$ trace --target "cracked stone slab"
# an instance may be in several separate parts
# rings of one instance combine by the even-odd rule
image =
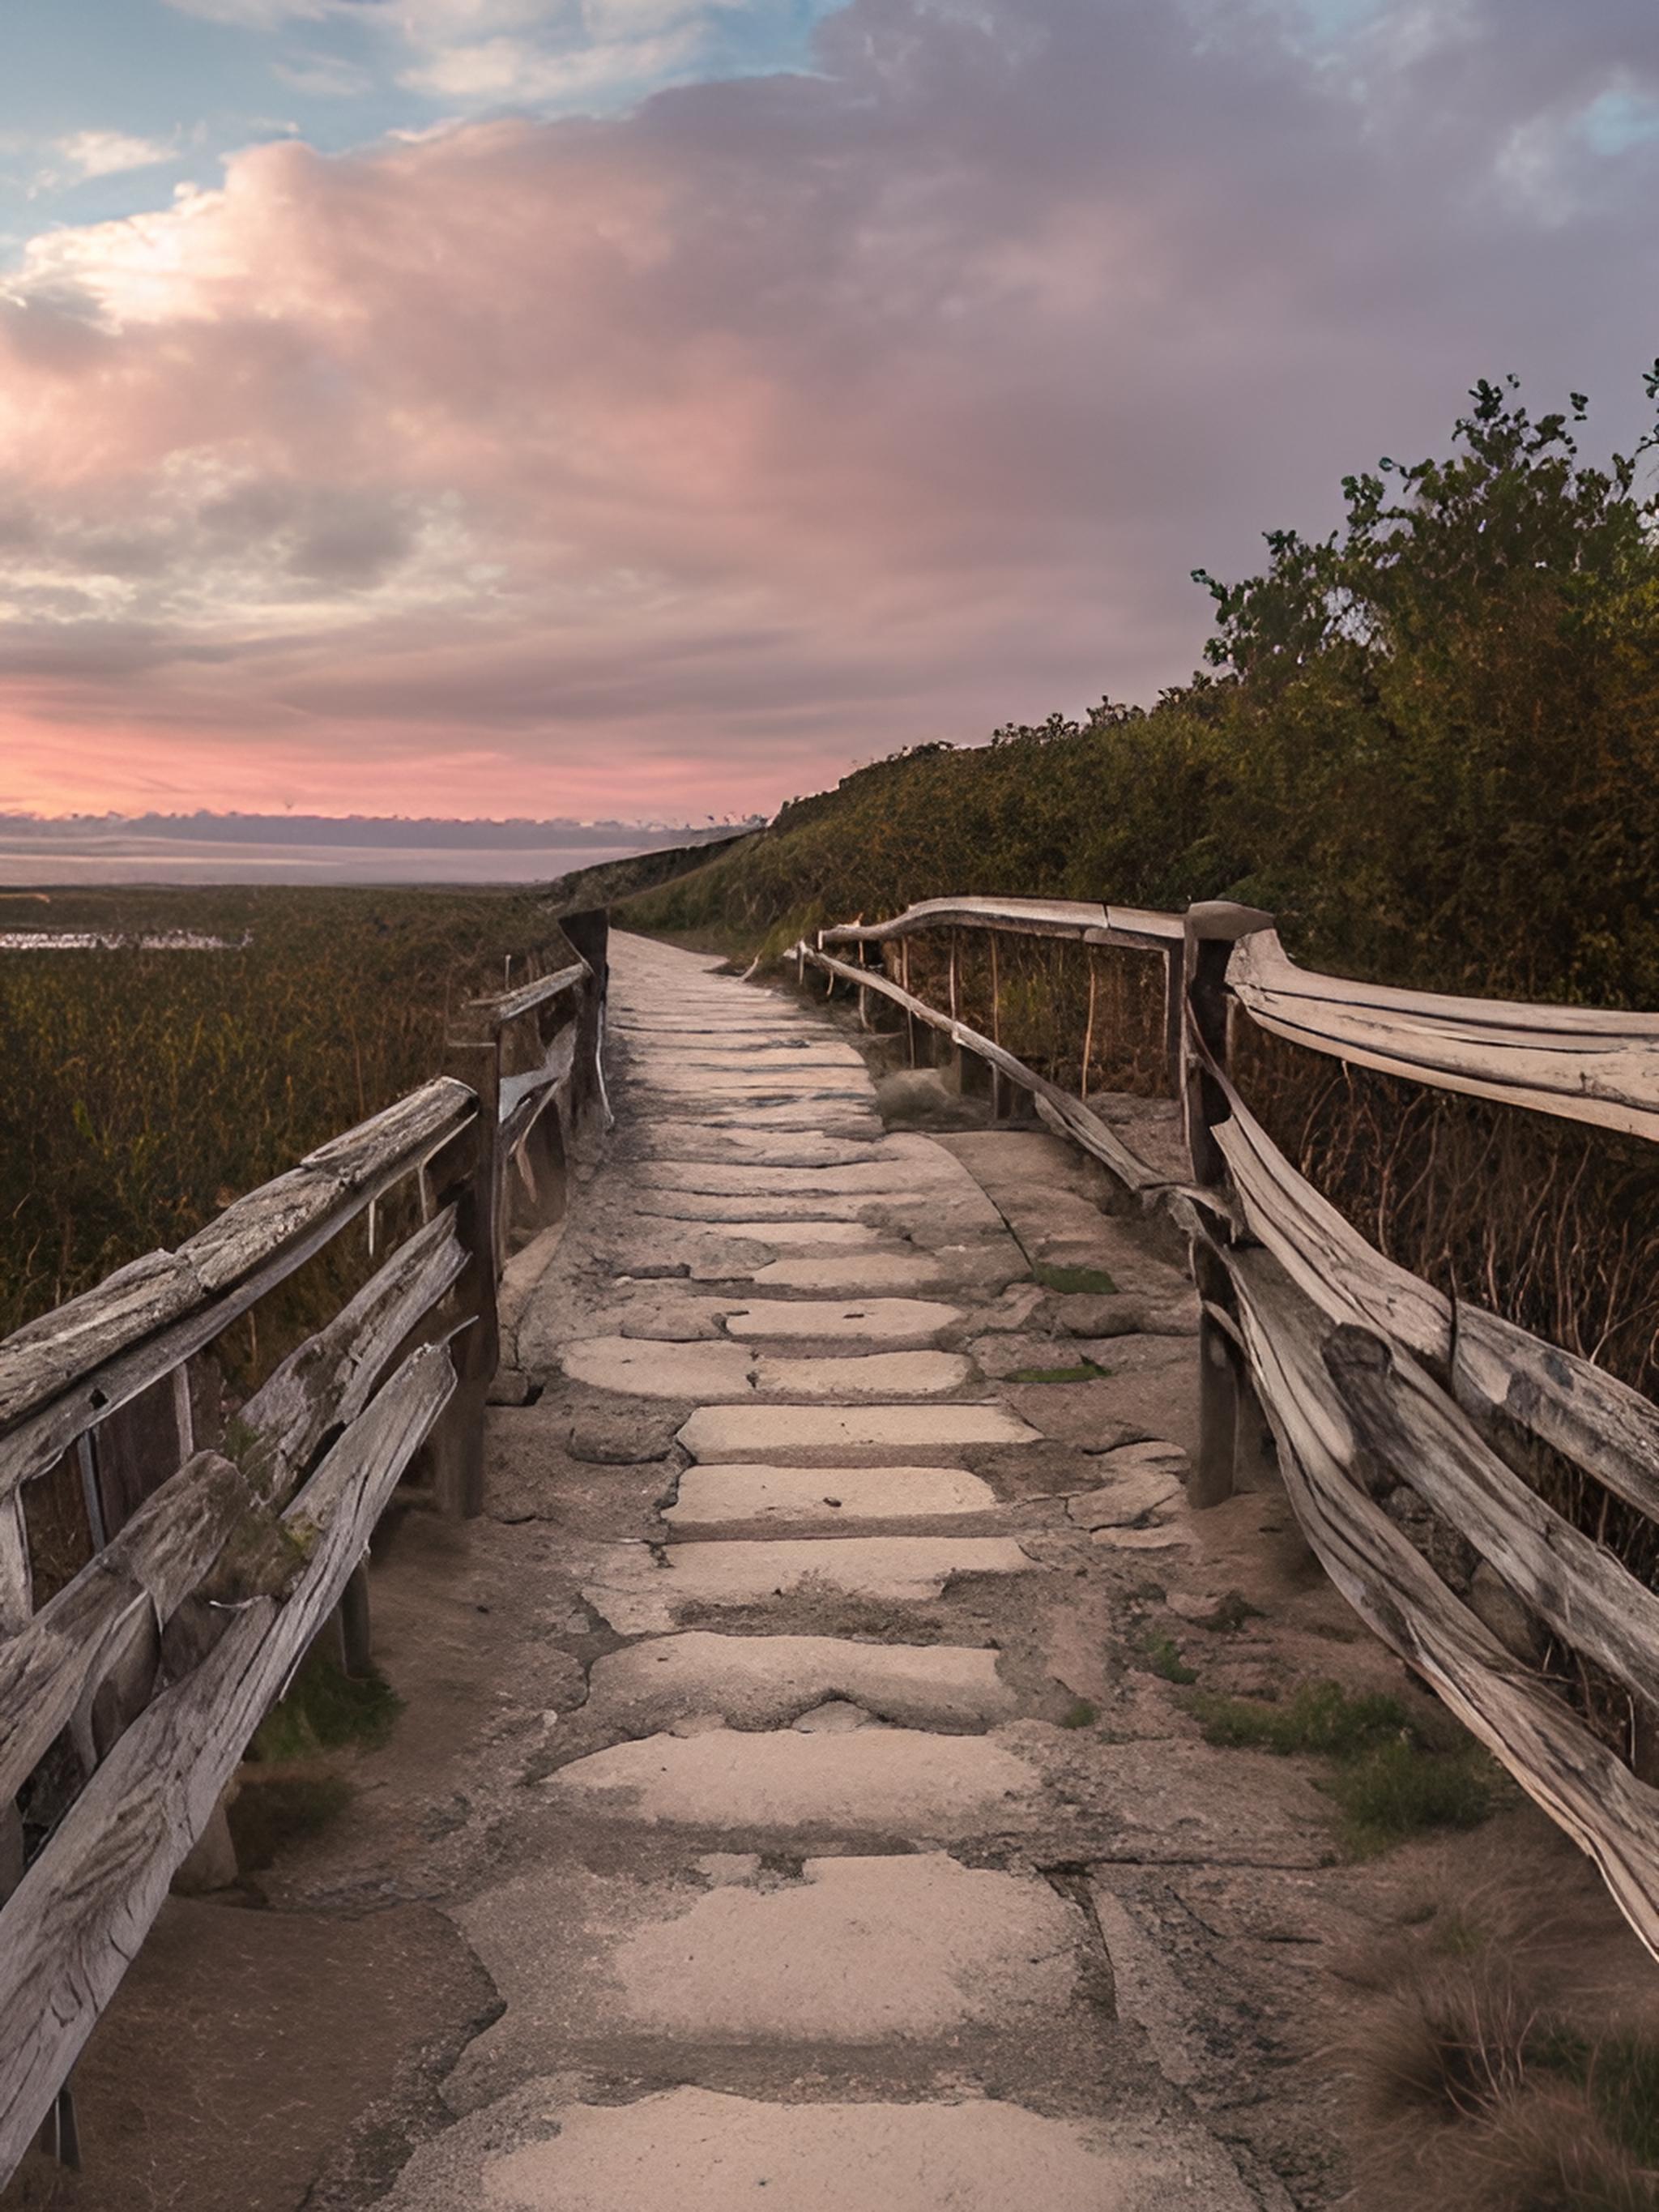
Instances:
[[[765,1195],[751,1194],[714,1194],[651,1188],[640,1191],[632,1200],[633,1209],[638,1216],[665,1220],[744,1224],[744,1233],[759,1235],[762,1224],[811,1220],[864,1223],[883,1200],[875,1194],[862,1194]],[[905,1203],[902,1194],[893,1193],[885,1202],[895,1206]]]
[[[882,1233],[875,1225],[859,1220],[812,1220],[788,1219],[768,1221],[744,1220],[726,1224],[726,1234],[746,1242],[766,1243],[781,1254],[830,1250],[867,1252],[873,1261],[883,1245]],[[865,1266],[863,1261],[848,1261],[846,1266],[856,1270]],[[757,1270],[752,1279],[759,1281],[761,1271]],[[880,1286],[878,1275],[873,1287]]]
[[[1250,2212],[1254,2201],[1220,2146],[1189,2119],[1158,2113],[1130,2113],[1091,2122],[1041,2116],[1006,2100],[963,2096],[955,2101],[777,2104],[684,2085],[622,2104],[579,2105],[548,2080],[483,2111],[417,2152],[384,2203],[386,2212],[452,2212],[463,2204],[495,2212],[726,2212],[765,2200],[782,2212]]]
[[[960,1188],[960,1171],[947,1161],[944,1169],[928,1174],[914,1160],[896,1162],[880,1156],[872,1162],[804,1168],[759,1162],[745,1164],[660,1158],[641,1163],[636,1172],[641,1184],[714,1194],[785,1195],[798,1192],[824,1195],[854,1193],[912,1196],[933,1182],[945,1186],[954,1194]]]
[[[705,1462],[871,1466],[895,1455],[914,1457],[942,1449],[1039,1442],[1041,1432],[999,1404],[954,1402],[923,1406],[884,1405],[857,1407],[759,1406],[699,1407],[678,1432],[678,1440],[696,1460]]]
[[[769,1103],[744,1101],[712,1102],[698,1110],[697,1120],[707,1128],[734,1127],[746,1131],[764,1130],[829,1133],[847,1127],[869,1132],[872,1139],[883,1139],[887,1132],[869,1092],[860,1097],[854,1093],[823,1102],[821,1105],[783,1100]],[[659,1109],[651,1119],[677,1119],[679,1109]]]
[[[702,1121],[659,1124],[638,1134],[632,1146],[641,1158],[663,1161],[756,1164],[789,1167],[818,1167],[877,1163],[882,1156],[876,1143],[787,1131],[747,1131],[733,1128],[711,1128]]]
[[[878,1344],[890,1349],[923,1348],[940,1332],[963,1319],[962,1310],[943,1302],[877,1297],[836,1301],[793,1300],[758,1302],[726,1312],[726,1328],[730,1337],[746,1343],[763,1343],[773,1340],[807,1340],[833,1344]]]
[[[1013,1717],[1018,1707],[1015,1693],[998,1674],[995,1650],[944,1645],[908,1645],[816,1636],[734,1636],[692,1630],[641,1642],[596,1660],[589,1675],[589,1711],[606,1723],[640,1735],[660,1731],[690,1717],[714,1712],[737,1729],[782,1729],[830,1699],[844,1698],[880,1720],[924,1731],[975,1731]]]
[[[709,1890],[684,1910],[635,1929],[612,1954],[621,2021],[648,2033],[719,2039],[865,2042],[945,2035],[968,2025],[1048,2021],[1068,2008],[1078,1992],[1082,1916],[1040,1877],[965,1868],[945,1853],[806,1859],[798,1881],[732,1881]]]
[[[633,1086],[641,1094],[653,1092],[684,1099],[805,1097],[869,1096],[871,1085],[863,1067],[747,1067],[671,1069],[665,1063],[639,1069]]]
[[[564,1375],[572,1382],[618,1395],[672,1400],[745,1399],[756,1394],[781,1398],[941,1397],[962,1388],[973,1377],[972,1363],[961,1354],[927,1350],[878,1352],[818,1358],[758,1355],[747,1345],[714,1340],[674,1340],[659,1337],[617,1335],[579,1340],[565,1345],[558,1355]]]
[[[630,1052],[634,1064],[645,1072],[738,1068],[850,1068],[864,1073],[863,1058],[854,1048],[827,1033],[809,1031],[792,1035],[763,1031],[749,1033],[741,1042],[722,1036],[679,1037],[670,1042],[637,1038]]]
[[[779,1528],[832,1529],[835,1525],[994,1513],[1000,1509],[995,1492],[980,1478],[959,1469],[922,1466],[892,1466],[870,1468],[793,1468],[751,1465],[691,1467],[681,1476],[676,1501],[662,1516],[683,1537],[700,1533],[767,1532]]]
[[[989,1833],[1013,1832],[1027,1824],[1036,1808],[1041,1781],[1036,1769],[992,1737],[872,1728],[848,1733],[745,1732],[720,1729],[689,1736],[658,1735],[592,1753],[556,1771],[537,1787],[571,1812],[603,1813],[652,1826],[669,1825],[723,1832],[954,1841]]]
[[[677,1342],[616,1336],[581,1340],[565,1345],[557,1356],[568,1378],[602,1390],[630,1395],[681,1400],[749,1395],[753,1389],[755,1356],[743,1345],[717,1341]]]
[[[781,1258],[756,1270],[750,1279],[757,1287],[856,1294],[866,1290],[872,1293],[933,1287],[947,1281],[946,1272],[932,1255],[871,1249],[866,1257],[844,1257],[838,1253],[826,1259],[814,1256]],[[878,1233],[872,1227],[863,1231],[872,1248],[879,1242]],[[829,1243],[842,1241],[826,1237],[804,1241]],[[842,1224],[804,1224],[825,1230]]]
[[[959,1536],[948,1534],[684,1540],[668,1546],[663,1564],[644,1546],[619,1546],[602,1560],[593,1579],[583,1586],[583,1599],[620,1634],[649,1634],[672,1628],[686,1607],[746,1607],[820,1589],[878,1603],[918,1603],[937,1599],[953,1578],[966,1575],[1010,1575],[1041,1571],[1014,1539],[1005,1536]]]
[[[1069,1519],[1086,1529],[1128,1528],[1151,1517],[1162,1520],[1176,1512],[1184,1501],[1184,1492],[1176,1474],[1155,1465],[1132,1469],[1101,1488],[1070,1500],[1067,1509]]]
[[[756,1360],[755,1385],[757,1394],[790,1399],[839,1399],[844,1397],[938,1397],[961,1389],[974,1377],[973,1363],[964,1355],[934,1350],[884,1352],[825,1358],[790,1358],[763,1354]]]

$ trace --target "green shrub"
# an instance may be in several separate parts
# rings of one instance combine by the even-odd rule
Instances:
[[[1165,1680],[1180,1685],[1191,1685],[1198,1680],[1197,1672],[1186,1663],[1176,1641],[1167,1635],[1158,1635],[1149,1638],[1146,1649],[1151,1670]]]
[[[349,1676],[331,1660],[314,1650],[302,1667],[286,1695],[267,1716],[253,1739],[251,1754],[256,1759],[274,1763],[296,1759],[351,1745],[372,1750],[386,1744],[404,1701],[378,1674],[362,1679]]]
[[[1333,1680],[1306,1685],[1285,1704],[1267,1704],[1202,1692],[1188,1701],[1208,1742],[1218,1746],[1261,1747],[1283,1755],[1314,1753],[1348,1757],[1386,1742],[1413,1736],[1413,1724],[1401,1700],[1389,1694],[1369,1692],[1352,1695]]]
[[[1288,1702],[1275,1705],[1197,1692],[1188,1702],[1208,1742],[1219,1746],[1260,1748],[1281,1755],[1313,1754],[1330,1759],[1333,1769],[1321,1784],[1340,1808],[1341,1841],[1348,1856],[1368,1857],[1425,1830],[1474,1827],[1494,1809],[1500,1787],[1498,1771],[1483,1750],[1437,1709],[1413,1714],[1395,1696],[1375,1692],[1349,1693],[1334,1681],[1304,1686]]]

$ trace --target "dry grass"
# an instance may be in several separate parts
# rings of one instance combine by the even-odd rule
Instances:
[[[1619,1988],[1633,1966],[1647,1976],[1589,1870],[1559,1845],[1544,1896],[1499,1872],[1426,1901],[1413,1917],[1347,1963],[1347,1978],[1376,1997],[1345,2056],[1358,2103],[1358,2185],[1350,2201],[1361,2212],[1415,2212],[1443,2205],[1479,2212],[1655,2212],[1659,2203],[1659,2044],[1646,2017],[1632,2013]]]

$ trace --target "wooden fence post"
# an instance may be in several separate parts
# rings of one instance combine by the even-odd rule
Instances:
[[[1000,965],[997,933],[993,928],[988,933],[991,963],[992,1001],[991,1037],[994,1043],[1000,1044]],[[994,1122],[1002,1117],[1005,1086],[1000,1072],[994,1065],[991,1071],[990,1082],[991,1118]]]
[[[477,1117],[460,1140],[465,1165],[456,1180],[438,1192],[438,1204],[457,1204],[457,1235],[469,1254],[470,1264],[460,1286],[467,1316],[453,1347],[458,1388],[428,1441],[434,1498],[441,1512],[454,1518],[477,1517],[483,1504],[483,1423],[487,1394],[499,1361],[497,1218],[501,1190],[499,1034],[488,1038],[451,1042],[445,1072],[468,1084],[478,1098]]]
[[[603,1014],[608,984],[608,911],[601,908],[562,916],[559,924],[573,949],[588,963],[592,977],[581,990],[577,1015],[577,1037],[571,1093],[573,1117],[583,1115],[597,1105],[603,1116],[605,1105],[602,1064]]]
[[[1186,943],[1184,939],[1170,944],[1165,955],[1164,1004],[1164,1043],[1170,1096],[1180,1101],[1183,1090],[1183,1054]]]
[[[1206,902],[1188,909],[1182,947],[1180,1097],[1194,1180],[1205,1188],[1220,1188],[1226,1180],[1225,1161],[1212,1133],[1214,1123],[1227,1117],[1224,1097],[1204,1065],[1204,1054],[1224,1066],[1227,1050],[1226,969],[1237,941],[1273,924],[1271,915],[1228,902]],[[1233,1493],[1238,1455],[1243,1363],[1232,1335],[1216,1315],[1234,1304],[1226,1270],[1204,1245],[1195,1240],[1192,1249],[1193,1273],[1203,1303],[1200,1324],[1200,1446],[1188,1486],[1188,1502],[1195,1510],[1219,1504]]]

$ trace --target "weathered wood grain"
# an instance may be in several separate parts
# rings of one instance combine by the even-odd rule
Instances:
[[[0,1431],[82,1375],[200,1304],[203,1288],[188,1260],[159,1250],[120,1268],[92,1290],[28,1323],[0,1343]]]
[[[533,1070],[501,1078],[499,1091],[499,1146],[504,1159],[517,1151],[562,1088],[568,1085],[574,1065],[578,1030],[574,1024],[562,1030],[553,1041],[543,1061]]]
[[[1286,1489],[1307,1539],[1336,1585],[1369,1627],[1429,1682],[1460,1720],[1596,1863],[1618,1905],[1645,1947],[1659,1958],[1659,1798],[1584,1729],[1564,1702],[1502,1647],[1478,1620],[1449,1593],[1419,1554],[1350,1476],[1356,1447],[1351,1421],[1321,1353],[1327,1325],[1268,1253],[1233,1248],[1222,1255],[1233,1277],[1254,1381],[1275,1435]]]
[[[408,1172],[444,1143],[471,1118],[474,1103],[465,1085],[447,1075],[436,1077],[372,1117],[305,1155],[301,1166],[325,1169],[352,1192],[380,1183],[388,1170]]]
[[[217,1559],[233,1531],[255,1503],[241,1470],[212,1452],[196,1455],[152,1495],[105,1549],[0,1650],[0,1801],[10,1799],[112,1662],[116,1641],[135,1613],[158,1632]]]
[[[804,943],[796,948],[799,956],[837,977],[881,994],[949,1036],[956,1046],[975,1054],[1002,1075],[1031,1092],[1044,1123],[1073,1139],[1137,1194],[1148,1194],[1169,1188],[1169,1179],[1158,1175],[1078,1099],[1025,1066],[997,1042],[910,994],[879,970],[859,969]]]
[[[1574,1461],[1626,1503],[1659,1520],[1659,1407],[1592,1363],[1533,1335],[1507,1321],[1461,1301],[1457,1304],[1451,1378],[1457,1401],[1476,1417],[1500,1415]]]
[[[1267,931],[1238,948],[1229,971],[1236,998],[1262,1026],[1312,1050],[1435,1086],[1650,1138],[1659,1138],[1659,1014],[1452,997],[1356,982],[1303,969],[1287,957],[1275,933]]]
[[[26,1624],[32,1613],[32,1571],[21,1495],[16,1493],[0,1499],[0,1637],[12,1635]]]
[[[0,1912],[0,2173],[9,2173],[27,2148],[58,2089],[158,1912],[172,1875],[208,1822],[251,1735],[341,1593],[401,1472],[453,1388],[453,1368],[441,1346],[418,1350],[330,1453],[287,1518],[311,1550],[307,1565],[286,1603],[260,1598],[240,1613],[193,1674],[162,1693],[127,1729]]]
[[[1103,902],[1041,899],[963,896],[921,901],[888,920],[871,924],[847,923],[818,932],[822,943],[882,942],[939,927],[982,927],[1028,934],[1084,939],[1090,931],[1107,928],[1109,917]]]
[[[586,960],[580,958],[546,976],[534,980],[507,993],[470,1001],[471,1006],[482,1012],[491,1027],[499,1028],[539,1007],[550,1000],[591,980],[593,973]]]
[[[1322,1346],[1324,1360],[1365,1452],[1419,1494],[1481,1554],[1519,1596],[1571,1646],[1604,1668],[1650,1704],[1659,1705],[1659,1597],[1635,1578],[1613,1555],[1558,1514],[1487,1446],[1455,1401],[1411,1359],[1371,1330],[1342,1324]]]
[[[272,1249],[232,1287],[210,1298],[198,1285],[194,1304],[163,1328],[94,1364],[78,1364],[72,1382],[0,1435],[0,1498],[49,1469],[76,1437],[115,1407],[127,1402],[205,1346],[331,1238],[377,1197],[465,1129],[477,1115],[476,1096],[459,1083],[441,1080],[412,1097],[423,1101],[421,1113],[398,1118],[395,1144],[382,1127],[372,1149],[374,1168],[364,1179],[362,1157],[348,1160],[333,1207],[313,1218],[301,1232]],[[241,1249],[243,1257],[252,1259],[258,1244],[252,1237]]]
[[[1213,1072],[1225,1096],[1229,1118],[1214,1125],[1212,1133],[1222,1153],[1249,1233],[1271,1251],[1307,1297],[1334,1322],[1368,1320],[1421,1357],[1443,1367],[1450,1360],[1453,1334],[1451,1302],[1431,1285],[1376,1250],[1293,1168],[1218,1066]]]
[[[255,1443],[243,1456],[260,1494],[280,1504],[330,1430],[349,1424],[362,1412],[388,1362],[462,1273],[469,1258],[457,1235],[457,1210],[452,1203],[406,1241],[325,1328],[304,1342],[279,1365],[240,1412],[238,1425]]]

